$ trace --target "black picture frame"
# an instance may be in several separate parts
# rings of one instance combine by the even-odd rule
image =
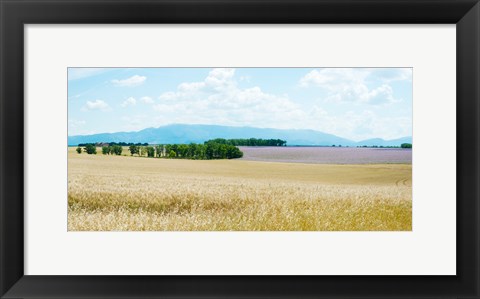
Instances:
[[[363,298],[367,297],[386,298],[480,298],[479,255],[479,186],[480,50],[480,5],[478,0],[266,0],[259,1],[245,0],[116,0],[0,0],[1,42],[0,103],[0,208],[1,225],[0,236],[0,298],[190,298],[265,298]],[[24,275],[24,95],[24,24],[76,24],[169,23],[231,23],[286,24],[290,23],[401,24],[456,24],[457,76],[457,256],[457,275],[451,276],[32,276]]]

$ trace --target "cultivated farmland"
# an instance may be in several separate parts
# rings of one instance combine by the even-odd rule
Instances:
[[[271,162],[253,161],[244,150],[246,159],[222,160],[184,160],[121,156],[76,154],[75,148],[68,148],[68,231],[138,231],[142,230],[161,231],[302,231],[412,230],[412,209],[411,164],[404,160],[389,164],[346,164],[319,164]]]
[[[372,148],[340,147],[247,147],[240,147],[240,149],[243,153],[243,160],[259,161],[282,162],[310,163],[329,164],[378,164],[405,163],[412,164],[412,150],[399,148]]]

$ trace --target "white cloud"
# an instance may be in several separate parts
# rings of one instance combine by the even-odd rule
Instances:
[[[121,105],[121,107],[125,108],[126,107],[132,105],[132,106],[137,104],[135,103],[137,102],[135,98],[131,97],[127,98]]]
[[[143,96],[145,97],[140,98],[140,100],[142,103],[149,104],[153,104],[154,102],[154,101],[151,97],[147,96]]]
[[[393,96],[393,90],[390,85],[386,84],[384,84],[374,89],[369,91],[365,94],[363,95],[365,96],[362,100],[369,103],[373,104],[392,103],[398,101]]]
[[[92,101],[87,101],[85,106],[81,109],[85,111],[88,110],[100,110],[104,111],[109,109],[110,108],[108,104],[102,100],[96,100]]]
[[[231,79],[232,79],[235,73],[235,69],[229,68],[216,68],[211,71],[210,72],[208,76],[205,80],[206,84],[214,87],[219,86],[223,86],[229,83],[232,83]]]
[[[299,107],[285,95],[276,95],[267,93],[257,86],[246,88],[239,88],[234,78],[235,69],[213,69],[202,82],[186,82],[179,85],[176,91],[165,92],[159,96],[159,103],[152,107],[159,113],[159,124],[165,124],[175,122],[195,123],[233,125],[245,125],[263,127],[280,127],[289,128],[289,123],[301,120],[303,114]]]
[[[123,87],[133,87],[138,86],[142,84],[146,81],[147,77],[143,76],[135,75],[131,77],[126,79],[121,80],[115,79],[110,81],[116,86]]]
[[[367,78],[372,75],[375,71],[374,69],[359,69],[353,68],[349,69],[343,68],[325,68],[327,69],[313,70],[300,79],[299,83],[301,87],[315,86],[323,89],[327,91],[326,101],[367,103],[377,105],[391,103],[399,101],[393,97],[393,89],[384,79],[382,84],[377,83],[379,86],[372,88],[367,83]]]
[[[229,68],[216,68],[211,70],[205,80],[201,82],[186,82],[179,84],[178,89],[178,93],[194,93],[207,90],[211,91],[221,91],[236,85],[236,83],[233,79],[235,73],[235,69]],[[172,96],[168,93],[164,93],[165,96]]]
[[[316,105],[305,117],[303,122],[307,128],[312,128],[319,131],[325,132],[356,141],[359,141],[372,138],[376,138],[393,139],[401,137],[410,136],[412,128],[411,118],[404,116],[384,116],[371,110],[350,111],[340,114],[331,114]]]

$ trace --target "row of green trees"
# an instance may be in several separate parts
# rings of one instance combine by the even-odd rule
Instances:
[[[97,153],[96,146],[93,144],[85,144],[83,150],[85,152],[88,154],[95,154]],[[76,149],[77,153],[80,154],[82,153],[82,147],[79,145]]]
[[[212,141],[208,141],[203,144],[189,143],[191,144],[170,144],[151,146],[130,145],[128,149],[131,155],[162,158],[181,159],[212,160],[210,159],[229,159],[240,158],[243,156],[243,152],[237,147],[232,145],[219,143]],[[123,147],[119,145],[102,146],[102,154],[107,155],[122,155]],[[86,144],[84,148],[78,146],[76,150],[80,155],[84,151],[88,154],[97,154],[97,148],[95,144]]]
[[[143,146],[147,146],[150,144],[146,143],[135,143],[129,142],[131,143],[121,142],[110,142],[106,143],[100,142],[96,142],[98,143],[82,143],[78,144],[78,147],[85,147],[88,145],[94,145],[98,147],[103,147],[104,145],[109,146],[119,145],[120,146],[128,146],[132,145]]]
[[[107,155],[121,155],[123,150],[123,147],[119,145],[110,145],[108,146],[103,146],[102,149],[102,154]]]
[[[357,146],[357,148],[412,148],[412,144],[406,143],[405,143],[398,146],[382,146],[374,145],[366,146],[368,145]]]
[[[215,138],[217,139],[210,140],[204,143],[210,142],[214,142],[216,143],[236,146],[286,146],[287,141],[279,139],[258,139],[254,138],[244,139],[233,139]]]
[[[105,155],[121,155],[123,150],[122,146],[118,145],[113,145],[111,146],[103,146],[102,149],[102,153]],[[83,148],[79,145],[76,149],[77,153],[80,154],[85,151],[87,154],[96,154],[97,152],[97,146],[94,144],[85,144]]]
[[[132,145],[129,147],[129,151],[132,156],[134,155],[160,158],[183,159],[208,160],[217,159],[231,159],[243,157],[243,152],[238,147],[231,145],[217,143],[213,141],[209,141],[204,144],[198,144],[194,143],[186,144],[170,144],[151,146],[143,147]]]

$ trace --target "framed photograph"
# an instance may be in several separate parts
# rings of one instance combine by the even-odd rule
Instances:
[[[69,67],[68,75],[68,231],[412,231],[412,68],[237,68],[81,68]]]
[[[0,1],[1,17],[1,173],[0,298],[189,297],[386,298],[479,298],[479,206],[480,6],[477,0],[385,1],[195,1],[46,1]]]

